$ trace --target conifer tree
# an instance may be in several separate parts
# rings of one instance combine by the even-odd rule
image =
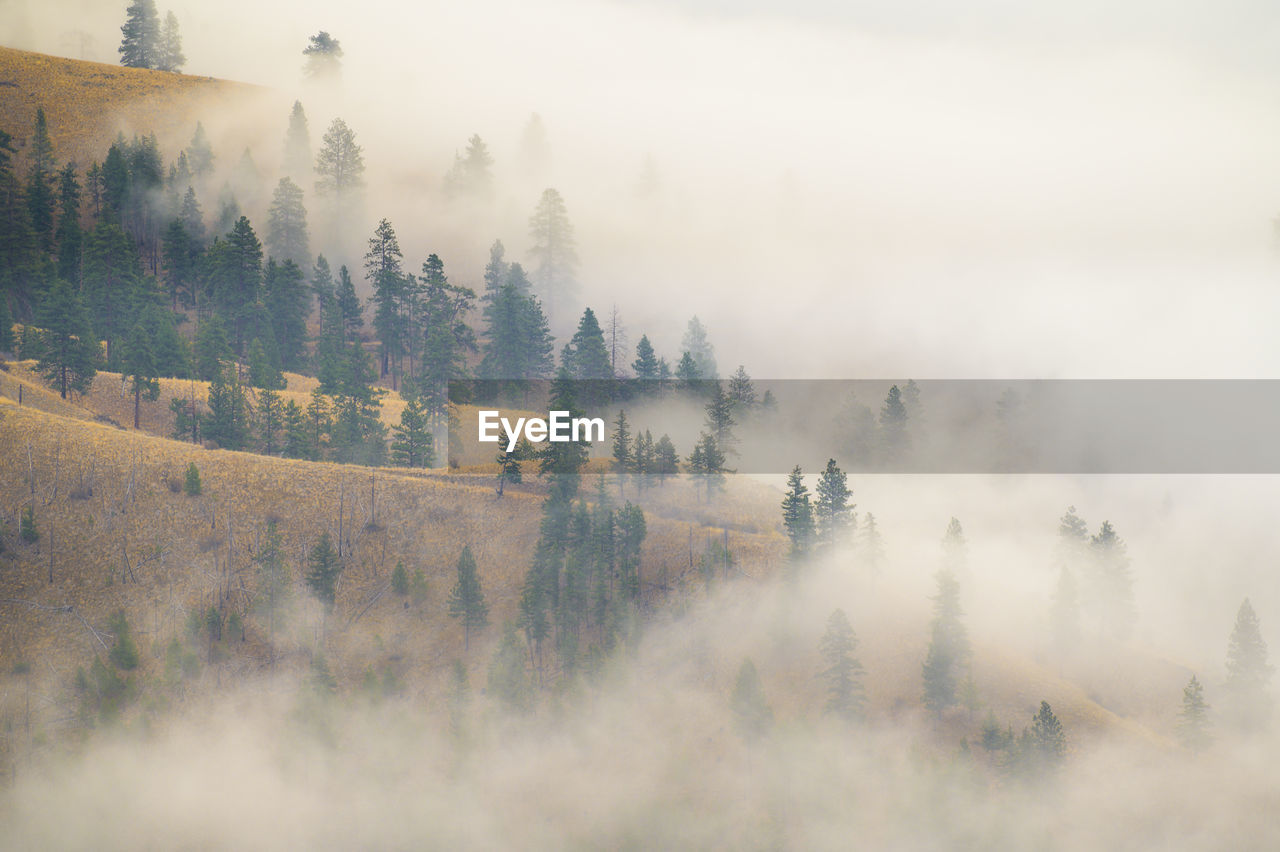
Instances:
[[[261,605],[266,607],[268,618],[268,636],[272,645],[271,652],[274,662],[274,641],[277,611],[287,598],[290,585],[289,571],[285,564],[285,558],[282,538],[278,530],[276,521],[268,520],[260,549],[253,559],[259,569],[258,597]]]
[[[55,198],[54,187],[55,167],[52,144],[43,107],[38,107],[29,155],[30,167],[26,189],[26,197],[29,221],[35,233],[40,249],[46,254],[52,253],[54,243],[54,226]]]
[[[859,549],[863,559],[872,573],[878,573],[881,564],[885,556],[883,542],[874,514],[867,513],[862,529]]]
[[[971,653],[967,632],[961,620],[960,592],[959,583],[950,571],[943,569],[936,574],[938,592],[934,597],[934,616],[931,626],[931,640],[923,666],[924,698],[926,707],[937,716],[957,702],[957,689]]]
[[[783,526],[790,542],[790,557],[794,560],[802,560],[811,552],[814,535],[814,517],[808,489],[804,482],[802,469],[797,465],[788,477],[787,490],[781,503]]]
[[[740,365],[729,380],[728,396],[734,413],[740,420],[749,415],[758,404],[756,390],[744,366]]]
[[[123,373],[129,377],[134,397],[134,429],[140,429],[140,404],[143,396],[153,401],[159,398],[160,388],[158,379],[159,373],[151,343],[151,336],[141,323],[136,322],[126,342]]]
[[[693,362],[698,379],[709,380],[718,378],[718,369],[714,353],[714,347],[710,342],[706,329],[696,315],[690,319],[682,339],[681,348],[683,352],[688,353]]]
[[[13,319],[8,304],[8,294],[0,288],[0,353],[10,352],[14,349],[15,341],[13,330]]]
[[[186,60],[182,48],[178,20],[173,12],[169,10],[160,29],[157,44],[156,69],[171,72],[180,72]]]
[[[626,419],[625,410],[620,409],[614,424],[612,443],[613,471],[621,476],[619,480],[621,490],[622,477],[635,470],[635,462],[630,427]]]
[[[967,572],[967,545],[961,524],[956,517],[951,517],[942,541],[943,559],[943,566],[959,578],[965,577]]]
[[[525,655],[520,647],[515,624],[507,623],[504,627],[503,637],[487,672],[487,692],[503,704],[509,711],[523,713],[530,709],[532,702],[532,690],[525,663]]]
[[[284,427],[284,404],[279,395],[274,389],[265,389],[258,396],[256,412],[260,450],[264,455],[275,455],[281,448],[281,433]]]
[[[728,471],[725,465],[726,458],[714,436],[703,431],[688,460],[689,472],[698,475],[709,504],[724,482],[724,474]]]
[[[79,297],[65,281],[56,281],[42,302],[37,321],[42,330],[39,339],[39,352],[37,368],[65,400],[70,390],[82,394],[87,393],[95,375],[100,358],[99,348],[92,333],[88,316]]]
[[[382,219],[368,243],[368,250],[364,258],[366,277],[373,289],[372,301],[375,306],[374,326],[380,341],[381,376],[392,375],[395,387],[401,357],[405,352],[407,329],[403,312],[403,302],[406,291],[406,281],[402,266],[403,258],[394,229],[388,220]]]
[[[667,476],[677,475],[679,471],[679,457],[669,435],[663,434],[654,446],[653,456],[654,460],[653,472],[658,478],[660,484],[664,484]]]
[[[161,27],[158,13],[154,0],[132,0],[126,12],[126,22],[121,28],[122,40],[118,49],[121,64],[126,67],[145,68],[157,68]]]
[[[491,197],[493,179],[491,171],[493,159],[486,145],[479,135],[474,135],[469,139],[465,156],[457,155],[454,163],[444,180],[444,189],[446,196],[453,198],[460,197],[470,197],[480,199],[487,199]]]
[[[1125,543],[1116,533],[1109,521],[1104,521],[1097,535],[1090,539],[1090,550],[1093,557],[1094,581],[1093,598],[1096,605],[1096,616],[1103,633],[1114,640],[1124,641],[1131,635],[1136,617],[1131,569]]]
[[[1090,539],[1086,522],[1077,514],[1075,506],[1069,506],[1059,521],[1057,547],[1059,558],[1071,564],[1080,562],[1087,553]]]
[[[283,169],[284,175],[299,186],[303,186],[312,179],[312,167],[313,161],[308,121],[302,103],[295,100],[291,112],[284,142]]]
[[[603,334],[595,314],[590,308],[585,308],[574,336],[564,348],[561,355],[562,367],[572,379],[579,381],[579,401],[589,409],[607,401],[612,395],[612,373]]]
[[[751,659],[744,659],[736,677],[730,701],[731,709],[740,735],[749,742],[755,742],[764,736],[773,725],[773,713],[767,702],[759,675]]]
[[[854,506],[848,503],[852,493],[847,484],[847,476],[836,464],[834,459],[829,459],[815,490],[816,499],[814,504],[815,540],[820,548],[829,549],[840,543],[850,527],[857,522],[853,512]]]
[[[534,277],[550,315],[555,316],[576,292],[575,270],[578,264],[574,234],[562,196],[553,188],[548,188],[543,193],[529,224],[531,237],[534,243],[531,253],[536,260]]]
[[[58,173],[59,214],[56,236],[58,248],[57,275],[77,287],[81,282],[81,269],[84,235],[80,222],[81,190],[75,164],[69,162]]]
[[[896,384],[890,388],[880,412],[879,418],[881,461],[888,466],[903,461],[909,446],[909,437],[907,433],[908,414],[901,398],[901,392]]]
[[[510,453],[503,448],[498,452],[496,460],[500,467],[496,491],[499,497],[503,496],[506,483],[518,484],[522,482],[523,476],[521,461],[531,457],[533,453],[532,448],[527,439],[522,439]]]
[[[448,604],[448,614],[452,617],[461,619],[464,629],[464,650],[469,650],[469,638],[472,631],[482,630],[488,623],[488,606],[485,601],[478,574],[476,563],[469,546],[464,547],[457,564],[457,580],[450,593]]]
[[[223,371],[223,363],[231,359],[233,355],[224,325],[219,317],[215,315],[201,322],[194,341],[195,377],[205,381],[213,381]]]
[[[1183,690],[1182,706],[1177,731],[1179,739],[1185,747],[1195,752],[1204,751],[1212,742],[1208,712],[1210,706],[1205,699],[1203,687],[1194,674]]]
[[[252,409],[246,393],[237,376],[235,366],[231,367],[220,372],[210,385],[208,396],[209,414],[203,423],[203,430],[206,437],[223,449],[242,450],[248,446],[249,434],[249,425]]]
[[[193,136],[185,152],[193,177],[202,180],[212,174],[215,156],[205,130],[201,122],[197,122]]]
[[[341,72],[341,60],[343,53],[340,42],[325,31],[321,31],[309,37],[309,42],[302,52],[307,59],[304,72],[308,78],[323,82],[333,82]]]
[[[335,118],[322,138],[322,146],[316,157],[315,170],[317,175],[316,190],[319,195],[332,198],[335,205],[339,210],[363,184],[364,164],[362,147],[355,142],[355,134],[341,118]]]
[[[642,336],[636,347],[636,357],[632,364],[632,368],[636,381],[640,383],[641,393],[648,394],[655,392],[656,388],[655,384],[659,377],[659,364],[653,347],[646,334]]]
[[[449,382],[467,377],[467,357],[477,346],[474,332],[466,320],[474,304],[475,294],[470,288],[450,283],[444,272],[444,264],[437,255],[431,254],[424,263],[419,281],[421,285],[421,328],[423,340],[420,388],[429,414],[438,421],[444,420],[449,401]]]
[[[718,446],[727,454],[736,454],[735,447],[737,440],[732,428],[738,423],[734,417],[732,400],[725,393],[719,380],[709,380],[710,393],[708,401],[704,407],[705,415],[705,425],[708,431],[715,439]]]
[[[271,254],[279,261],[290,260],[299,265],[305,264],[310,257],[306,210],[303,203],[303,191],[290,177],[283,177],[277,184],[268,213],[266,244]]]
[[[1236,725],[1247,732],[1264,728],[1271,714],[1273,702],[1268,690],[1274,669],[1269,662],[1267,646],[1262,636],[1259,619],[1247,597],[1239,608],[1235,624],[1229,640],[1226,668],[1227,672],[1226,686],[1230,712]]]
[[[862,681],[863,666],[854,655],[857,645],[857,638],[843,610],[835,609],[829,618],[819,646],[824,666],[821,676],[826,683],[827,697],[824,707],[824,712],[838,716],[847,721],[861,719],[865,703],[865,692]]]
[[[336,600],[336,586],[343,568],[339,554],[334,550],[329,533],[325,531],[311,550],[308,562],[308,571],[305,578],[306,586],[328,610],[332,610]]]
[[[1047,702],[1042,700],[1040,707],[1033,719],[1028,746],[1031,754],[1023,754],[1022,759],[1030,764],[1027,768],[1033,775],[1042,777],[1050,775],[1058,769],[1065,760],[1067,749],[1066,737],[1061,724]]]
[[[413,468],[424,468],[433,466],[435,462],[432,436],[425,407],[419,398],[415,397],[407,401],[401,414],[400,423],[393,428],[392,459],[396,465]]]

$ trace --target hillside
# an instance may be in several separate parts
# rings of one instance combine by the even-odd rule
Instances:
[[[269,93],[257,86],[222,80],[76,60],[0,47],[0,128],[12,134],[20,158],[33,130],[37,108],[44,108],[54,149],[60,160],[76,162],[82,170],[94,161],[99,161],[118,134],[155,133],[162,143],[186,143],[197,120],[222,108],[247,106]]]

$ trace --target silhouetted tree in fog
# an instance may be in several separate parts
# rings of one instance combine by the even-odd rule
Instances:
[[[821,676],[826,683],[827,697],[823,711],[851,721],[861,718],[865,702],[865,691],[861,680],[864,667],[854,655],[857,645],[857,638],[843,610],[837,608],[829,618],[819,646],[824,666]]]
[[[1274,670],[1269,662],[1267,646],[1262,636],[1259,620],[1249,600],[1245,599],[1240,606],[1228,646],[1226,688],[1229,701],[1228,708],[1236,725],[1247,732],[1265,728],[1270,720],[1273,704],[1269,691],[1269,686]]]

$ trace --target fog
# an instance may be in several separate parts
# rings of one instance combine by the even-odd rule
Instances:
[[[616,304],[632,345],[645,333],[673,366],[690,315],[707,325],[722,375],[743,363],[754,377],[788,379],[1271,378],[1280,366],[1273,323],[1280,310],[1274,219],[1280,211],[1280,63],[1273,49],[1280,12],[1251,6],[1081,3],[1050,11],[988,1],[959,11],[945,4],[657,2],[262,3],[159,2],[179,15],[189,72],[263,85],[263,102],[203,117],[218,157],[218,186],[249,146],[266,186],[251,216],[257,227],[276,179],[290,103],[305,104],[314,150],[331,118],[342,116],[364,148],[367,187],[349,232],[325,244],[311,185],[312,247],[357,267],[364,242],[383,216],[395,224],[409,271],[437,252],[453,280],[477,288],[494,238],[528,266],[528,220],[545,186],[561,191],[578,236],[580,296],[551,323],[563,342],[585,304],[603,319]],[[735,575],[674,593],[600,673],[543,696],[532,715],[508,715],[484,689],[488,657],[473,657],[465,725],[452,724],[445,666],[423,664],[404,697],[373,705],[349,690],[316,709],[298,671],[247,679],[154,724],[100,732],[20,774],[0,801],[1,847],[203,846],[904,848],[1263,848],[1276,845],[1277,732],[1238,736],[1223,724],[1210,751],[1193,755],[1175,741],[1183,685],[1196,673],[1214,709],[1224,700],[1226,644],[1241,601],[1250,597],[1271,648],[1280,647],[1278,482],[1271,476],[942,476],[874,474],[850,478],[858,513],[875,512],[887,554],[877,572],[851,544],[792,579],[787,563],[737,563]],[[1053,655],[1047,624],[1058,577],[1054,536],[1066,506],[1075,506],[1093,534],[1108,519],[1129,546],[1138,619],[1123,648],[1090,636],[1070,659]],[[921,671],[943,535],[952,516],[963,522],[967,546],[962,592],[980,706],[934,718],[921,707]],[[124,2],[0,0],[0,44],[114,63]],[[1066,729],[1069,757],[1057,776],[1033,785],[1005,775],[974,738],[988,710],[1017,734],[1046,699]],[[866,722],[845,727],[820,714],[818,637],[836,606],[850,615],[870,700]],[[473,132],[483,137],[495,159],[493,200],[447,202],[441,180]],[[757,665],[776,723],[757,743],[737,734],[729,697],[742,659]],[[301,48],[322,28],[340,40],[346,56],[336,89],[303,81]],[[532,113],[545,123],[551,159],[530,165],[520,141]],[[839,447],[796,446],[795,456],[841,457]],[[637,191],[650,157],[658,188]],[[846,400],[811,412],[830,424]],[[216,215],[217,191],[201,198],[207,219]],[[168,161],[187,139],[161,140]]]
[[[583,299],[603,314],[616,301],[634,340],[646,330],[674,364],[679,334],[667,320],[669,307],[706,318],[722,364],[770,377],[1229,377],[1266,375],[1274,366],[1266,318],[1275,306],[1270,222],[1278,209],[1276,66],[1256,46],[1277,24],[1268,9],[1230,16],[1207,6],[1027,11],[989,3],[961,16],[930,3],[906,8],[810,3],[791,13],[761,4],[732,12],[716,3],[362,4],[175,4],[191,71],[272,86],[282,96],[278,114],[236,118],[263,136],[251,146],[264,171],[278,157],[290,98],[300,96],[308,109],[314,146],[331,116],[340,115],[355,129],[369,164],[364,226],[351,229],[351,255],[383,215],[396,224],[411,267],[434,250],[463,280],[477,281],[491,239],[502,238],[515,259],[526,257],[528,217],[546,184],[561,190],[579,237]],[[91,35],[85,57],[113,61],[121,10],[103,3],[9,3],[9,44],[69,54],[76,31]],[[462,215],[441,204],[439,181],[472,132],[482,135],[494,154],[498,191],[492,206]],[[341,90],[332,100],[301,85],[301,51],[309,34],[323,28],[341,40],[345,53]],[[530,177],[520,169],[520,134],[533,111],[544,119],[553,158],[548,173]],[[661,180],[658,197],[638,200],[634,191],[649,155]],[[215,141],[223,165],[238,161],[240,144]]]

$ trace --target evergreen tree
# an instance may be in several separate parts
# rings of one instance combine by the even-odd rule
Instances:
[[[259,394],[256,413],[260,449],[264,455],[275,455],[281,448],[281,434],[284,427],[284,404],[279,395],[274,389],[265,389]]]
[[[465,320],[474,305],[475,293],[470,288],[450,283],[444,273],[443,263],[437,255],[431,253],[422,268],[421,285],[421,329],[423,337],[422,364],[420,387],[429,414],[438,421],[444,421],[449,401],[449,382],[467,377],[467,356],[477,348],[474,332]]]
[[[674,446],[668,435],[663,434],[654,446],[654,474],[658,476],[660,484],[665,483],[666,476],[672,476],[679,473],[679,467],[678,456]]]
[[[705,407],[705,425],[709,434],[714,437],[718,446],[727,454],[736,454],[734,447],[738,443],[732,428],[738,423],[734,417],[732,400],[725,393],[719,380],[709,380],[710,395]]]
[[[362,147],[356,143],[354,133],[341,118],[335,118],[322,138],[322,146],[316,158],[315,170],[317,174],[316,189],[319,195],[332,198],[339,211],[353,193],[363,184],[364,165]]]
[[[1093,556],[1094,581],[1093,598],[1096,608],[1096,616],[1104,633],[1112,639],[1122,641],[1130,637],[1136,618],[1131,570],[1125,543],[1116,533],[1109,521],[1104,521],[1097,535],[1090,539],[1090,549]]]
[[[1055,772],[1065,760],[1067,749],[1066,737],[1061,724],[1047,702],[1042,700],[1039,710],[1034,717],[1029,736],[1025,736],[1020,743],[1020,761],[1022,770],[1030,776],[1043,778]]]
[[[1183,690],[1182,706],[1177,731],[1179,739],[1185,747],[1195,752],[1204,751],[1212,742],[1208,712],[1210,706],[1205,700],[1203,687],[1194,674]]]
[[[967,546],[962,526],[956,517],[951,517],[942,541],[943,559],[943,566],[959,578],[965,577],[967,572]]]
[[[203,214],[194,187],[188,186],[183,198],[178,217],[181,221],[194,246],[201,247],[205,244],[206,233]]]
[[[101,220],[88,237],[83,258],[83,294],[96,336],[106,341],[107,363],[117,365],[120,353],[114,349],[132,327],[139,301],[144,295],[142,271],[137,250],[120,224]]]
[[[433,440],[425,407],[419,398],[408,400],[402,412],[399,425],[393,427],[392,458],[396,465],[414,468],[426,468],[434,465]]]
[[[934,616],[931,626],[931,640],[923,667],[925,707],[938,716],[947,708],[957,703],[957,689],[963,672],[967,667],[971,651],[966,630],[961,620],[960,587],[954,575],[943,568],[936,575],[938,592],[934,597]]]
[[[546,319],[537,300],[521,293],[515,285],[508,283],[502,285],[485,306],[484,313],[487,328],[479,374],[493,386],[494,395],[500,394],[504,388],[523,393],[529,380],[546,378],[552,371],[552,342]]]
[[[134,397],[134,429],[140,429],[140,404],[143,396],[153,401],[159,398],[160,386],[158,379],[159,373],[151,343],[151,336],[141,323],[136,323],[133,328],[126,342],[124,360],[124,374],[129,377]]]
[[[642,336],[636,347],[636,357],[632,364],[632,369],[635,374],[636,381],[640,383],[642,393],[648,394],[656,391],[656,383],[659,377],[659,366],[657,356],[646,334]]]
[[[109,618],[108,625],[110,632],[114,634],[115,638],[113,645],[108,655],[110,661],[116,668],[126,671],[136,669],[140,660],[138,648],[132,637],[130,627],[123,609],[119,609]]]
[[[251,343],[248,350],[249,382],[252,387],[263,389],[282,389],[286,386],[286,382],[281,372],[268,355],[260,339],[255,337]]]
[[[1262,729],[1269,720],[1273,702],[1268,690],[1274,669],[1269,662],[1267,646],[1262,636],[1259,620],[1247,597],[1241,604],[1229,642],[1226,666],[1227,673],[1226,684],[1230,710],[1236,725],[1247,731]]]
[[[176,310],[180,302],[185,306],[191,306],[195,303],[198,250],[181,218],[174,218],[166,229],[162,241],[162,248],[164,279],[169,292],[172,307]]]
[[[263,300],[269,319],[271,337],[274,341],[279,365],[283,370],[300,371],[305,363],[305,350],[307,339],[306,324],[310,303],[310,296],[301,270],[291,259],[279,264],[269,262],[263,281]]]
[[[552,477],[553,493],[569,498],[577,491],[579,474],[588,457],[588,451],[585,442],[547,442],[537,453],[540,475]],[[551,383],[548,410],[567,411],[570,418],[582,416],[582,412],[578,409],[574,391],[574,383],[563,369]]]
[[[857,638],[843,610],[837,608],[829,618],[819,646],[825,669],[820,673],[827,686],[827,698],[823,711],[835,715],[849,721],[860,719],[865,705],[865,692],[861,679],[864,668],[854,655],[857,645]]]
[[[286,565],[282,537],[279,532],[276,521],[268,519],[260,548],[254,558],[259,570],[258,587],[259,604],[267,609],[268,625],[268,634],[273,647],[271,651],[274,661],[274,641],[277,611],[287,598],[290,586],[289,570]]]
[[[790,542],[790,558],[798,561],[804,559],[812,550],[814,535],[814,515],[808,490],[805,484],[801,468],[797,465],[788,477],[787,490],[781,503],[783,526]]]
[[[121,64],[126,67],[147,68],[156,68],[159,55],[161,27],[158,13],[154,0],[132,0],[126,12],[126,23],[121,27],[122,41],[118,49]]]
[[[448,604],[448,614],[452,617],[461,619],[464,627],[464,649],[469,651],[469,638],[472,630],[481,631],[488,623],[488,606],[485,601],[478,574],[476,563],[469,546],[464,546],[457,565],[457,580],[450,593]]]
[[[328,610],[332,610],[336,600],[336,585],[343,568],[339,554],[334,549],[328,532],[326,530],[311,550],[308,562],[308,572],[305,578],[306,586]]]
[[[713,435],[703,432],[688,459],[689,472],[698,475],[704,487],[708,504],[723,485],[724,475],[728,470],[725,466],[726,457]]]
[[[249,424],[252,411],[247,395],[236,374],[235,366],[220,372],[211,383],[208,394],[209,413],[202,426],[206,438],[215,442],[221,448],[232,450],[244,450],[249,444]]]
[[[178,21],[174,13],[170,10],[166,15],[158,37],[156,63],[154,67],[159,70],[171,72],[180,72],[186,60],[182,50]]]
[[[1077,583],[1071,569],[1064,564],[1061,569],[1050,612],[1050,623],[1053,647],[1060,656],[1068,654],[1077,647],[1080,639],[1080,624]]]
[[[681,343],[682,352],[688,353],[691,358],[696,369],[698,379],[709,380],[718,378],[718,369],[714,353],[714,348],[710,342],[705,328],[696,315],[690,319]]]
[[[530,234],[534,243],[531,253],[537,262],[534,275],[550,314],[554,316],[576,292],[575,271],[578,263],[573,228],[569,220],[563,199],[557,190],[548,187],[543,193],[530,222]]]
[[[505,248],[500,240],[495,240],[490,249],[489,260],[485,267],[483,275],[485,286],[483,300],[488,303],[494,300],[503,286],[508,283],[508,277],[511,264],[505,260]]]
[[[224,325],[219,317],[215,315],[201,322],[196,334],[194,343],[195,373],[197,378],[206,381],[214,381],[222,371],[224,362],[230,360],[233,356]]]
[[[525,655],[520,647],[515,624],[509,623],[504,626],[503,638],[488,669],[487,682],[487,692],[498,700],[510,711],[524,713],[530,709],[532,701],[532,691],[525,663]]]
[[[1057,547],[1059,557],[1069,563],[1079,562],[1087,552],[1090,538],[1085,521],[1079,517],[1074,506],[1069,506],[1059,522]]]
[[[579,402],[589,409],[604,403],[612,396],[612,372],[602,330],[593,311],[586,307],[581,318],[576,332],[562,352],[561,359],[563,368],[572,379],[579,381]]]
[[[632,450],[632,466],[638,486],[642,491],[650,485],[650,477],[656,472],[654,440],[650,431],[646,429],[642,432],[637,431]]]
[[[883,540],[878,528],[874,514],[868,513],[865,520],[859,545],[860,550],[866,563],[873,573],[877,573],[885,555],[884,553]]]
[[[309,79],[325,82],[331,82],[337,79],[341,70],[341,60],[343,53],[340,42],[325,31],[321,31],[309,37],[309,42],[302,52],[306,59],[304,72]]]
[[[744,659],[736,677],[730,703],[739,732],[747,742],[757,741],[765,735],[773,725],[773,713],[767,702],[759,676],[753,662],[749,659]]]
[[[188,466],[185,473],[183,490],[188,497],[199,496],[202,492],[202,484],[198,468],[193,461]]]
[[[74,285],[79,285],[81,278],[81,265],[84,237],[80,222],[81,190],[75,164],[69,162],[59,171],[57,180],[58,188],[59,213],[56,237],[58,249],[57,272],[58,276]]]
[[[815,539],[819,547],[829,549],[840,543],[850,527],[857,522],[853,512],[854,506],[848,503],[852,493],[847,484],[847,476],[835,463],[835,459],[830,459],[815,489],[816,499],[814,505]]]
[[[518,484],[522,482],[523,476],[521,461],[532,456],[532,448],[527,439],[522,439],[511,453],[502,448],[497,455],[496,460],[500,466],[497,487],[497,493],[499,497],[503,496],[505,484],[509,483]]]
[[[52,253],[54,243],[54,223],[55,201],[54,185],[55,167],[53,149],[43,108],[38,106],[29,157],[30,166],[26,190],[26,197],[29,221],[35,233],[39,247],[46,254]]]
[[[0,288],[0,353],[12,352],[15,345],[15,339],[13,333],[13,319],[8,304],[8,296],[4,290]]]
[[[34,233],[31,227],[28,208],[21,186],[13,168],[13,136],[0,129],[0,293],[7,291],[14,294],[16,310],[30,297],[31,280],[38,257],[38,251]]]
[[[675,378],[679,383],[680,389],[691,396],[701,395],[705,382],[692,354],[686,350],[682,354],[675,371]]]
[[[100,358],[100,352],[91,330],[87,313],[79,297],[65,281],[56,281],[42,302],[37,324],[42,328],[38,343],[39,354],[37,368],[65,400],[70,390],[81,394],[87,393],[95,375]]]
[[[621,484],[626,474],[635,470],[635,459],[632,444],[632,438],[630,428],[625,415],[625,411],[620,409],[614,424],[612,443],[613,471],[620,475],[619,482],[621,491]]]
[[[382,219],[368,242],[368,249],[364,258],[366,277],[373,289],[372,301],[375,306],[374,327],[379,337],[381,366],[380,375],[393,377],[393,387],[399,374],[399,365],[406,348],[407,329],[403,310],[407,284],[402,266],[403,258],[394,229],[388,220]]]
[[[903,461],[909,446],[909,437],[907,433],[908,414],[901,398],[901,392],[897,385],[893,385],[887,395],[885,402],[880,412],[879,418],[881,459],[884,464],[891,465]]]
[[[308,121],[301,102],[295,101],[291,110],[288,127],[285,138],[282,170],[285,176],[299,186],[303,185],[311,178],[313,161]]]
[[[307,225],[302,189],[289,177],[283,177],[277,184],[268,213],[266,244],[272,255],[278,260],[290,260],[300,266],[308,261],[310,256]]]
[[[747,373],[747,368],[740,364],[737,369],[729,379],[729,401],[733,408],[733,412],[738,418],[746,417],[760,403],[756,397],[756,386],[751,383],[751,378]]]
[[[493,180],[491,170],[493,159],[488,150],[487,146],[477,134],[469,138],[465,156],[457,155],[454,163],[444,180],[444,190],[447,197],[469,197],[481,199],[491,198]]]
[[[189,163],[192,175],[198,179],[203,179],[212,174],[215,156],[202,124],[198,121],[193,136],[185,152]]]

